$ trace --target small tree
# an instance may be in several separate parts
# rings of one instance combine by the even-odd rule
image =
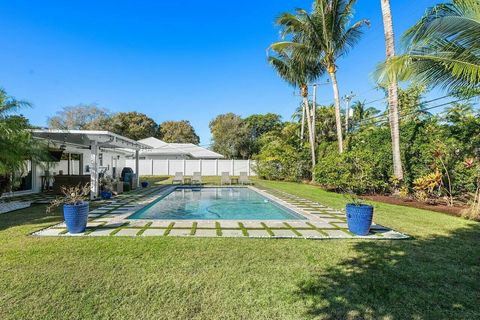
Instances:
[[[200,143],[200,139],[190,122],[186,120],[180,121],[165,121],[160,124],[157,136],[164,141],[170,143],[189,143],[198,144]]]
[[[248,128],[244,120],[238,115],[230,113],[218,115],[218,116],[210,122],[209,126],[211,131],[213,143],[212,146],[213,151],[217,152],[229,158],[248,158],[250,146],[249,145],[250,141]]]
[[[57,112],[55,116],[48,118],[48,127],[52,129],[60,129],[64,130],[68,129],[77,130],[91,130],[100,129],[102,125],[109,117],[109,111],[99,107],[95,104],[80,104],[75,106],[66,106],[61,111]]]

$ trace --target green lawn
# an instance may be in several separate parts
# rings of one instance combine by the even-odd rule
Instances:
[[[355,318],[362,319],[480,319],[480,224],[433,212],[378,203],[374,220],[412,236],[413,240],[393,241],[333,240],[319,241],[305,240],[177,238],[173,237],[157,238],[44,238],[28,236],[30,232],[61,221],[60,213],[51,216],[45,215],[43,205],[0,216],[0,319],[175,319],[306,319],[310,318],[331,319]],[[343,206],[345,199],[340,195],[329,193],[312,186],[290,183],[255,181],[265,186],[282,190],[338,208]]]

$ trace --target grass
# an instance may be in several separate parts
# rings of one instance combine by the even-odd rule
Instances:
[[[41,205],[0,216],[0,319],[34,318],[41,319],[100,319],[104,318],[129,319],[336,319],[474,319],[480,317],[480,251],[477,243],[480,238],[480,224],[438,213],[386,204],[376,204],[375,220],[412,236],[413,240],[393,241],[332,240],[327,241],[262,239],[149,237],[48,238],[32,237],[29,233],[62,220],[59,210],[48,216]],[[346,201],[342,196],[323,191],[313,186],[282,182],[255,181],[265,187],[279,189],[340,209]]]

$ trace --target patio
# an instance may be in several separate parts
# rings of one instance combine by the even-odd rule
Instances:
[[[277,190],[264,188],[256,190],[266,196],[270,197],[306,217],[305,221],[257,220],[221,220],[217,221],[207,220],[192,221],[188,220],[133,220],[127,219],[131,214],[152,202],[159,196],[171,191],[172,186],[157,186],[149,188],[136,190],[119,196],[109,204],[93,210],[89,214],[89,221],[85,233],[72,235],[68,233],[64,223],[57,224],[48,228],[33,233],[34,236],[59,236],[63,237],[74,236],[117,236],[140,237],[170,236],[191,237],[221,237],[256,238],[338,239],[347,238],[384,239],[407,239],[406,235],[382,226],[374,224],[369,235],[362,237],[353,235],[348,230],[344,213],[315,202]]]

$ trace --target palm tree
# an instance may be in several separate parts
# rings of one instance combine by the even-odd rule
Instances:
[[[337,60],[346,54],[357,42],[362,34],[361,26],[370,24],[368,20],[361,20],[352,24],[350,22],[353,15],[353,7],[357,0],[316,0],[313,5],[313,11],[310,13],[303,9],[296,9],[296,14],[287,13],[281,14],[276,23],[282,27],[282,35],[284,38],[289,37],[292,41],[284,41],[273,44],[272,48],[276,49],[293,48],[291,47],[300,48],[301,55],[300,58],[306,61],[317,61],[321,63],[329,74],[332,85],[335,103],[336,125],[339,153],[343,152],[343,139],[340,106],[340,97],[336,73],[337,71]]]
[[[29,130],[30,127],[27,120],[23,116],[15,115],[14,112],[21,108],[31,106],[28,102],[15,99],[15,98],[8,96],[4,90],[0,88],[0,151],[0,195],[15,173],[21,171],[25,168],[27,158],[36,161],[45,160],[46,156],[42,145],[37,142],[33,139]]]
[[[431,86],[438,86],[453,93],[462,92],[469,94],[478,94],[480,87],[480,34],[480,0],[453,0],[449,3],[439,4],[427,10],[422,19],[405,33],[404,40],[406,49],[404,54],[396,57],[379,66],[377,70],[377,76],[380,81],[392,81],[396,77],[400,80],[412,80],[424,83]]]
[[[389,109],[388,107],[390,130],[391,134],[393,162],[394,175],[398,180],[403,181],[403,171],[401,159],[400,144],[399,114],[398,105],[398,88],[396,80],[391,80],[388,85],[388,101]],[[384,28],[386,51],[387,61],[390,61],[395,55],[394,38],[392,18],[390,6],[390,0],[380,0],[381,4],[382,13]]]
[[[311,148],[312,167],[314,167],[316,162],[315,145],[315,140],[310,107],[308,99],[308,82],[314,80],[318,75],[322,73],[322,65],[314,61],[310,61],[307,63],[299,58],[301,53],[300,53],[299,49],[293,47],[287,48],[272,48],[271,48],[274,54],[268,57],[268,61],[275,69],[281,78],[282,78],[291,85],[296,88],[300,88],[301,95],[303,100],[303,108],[306,112],[307,123],[310,148]],[[302,119],[303,117],[303,111],[302,112]]]

